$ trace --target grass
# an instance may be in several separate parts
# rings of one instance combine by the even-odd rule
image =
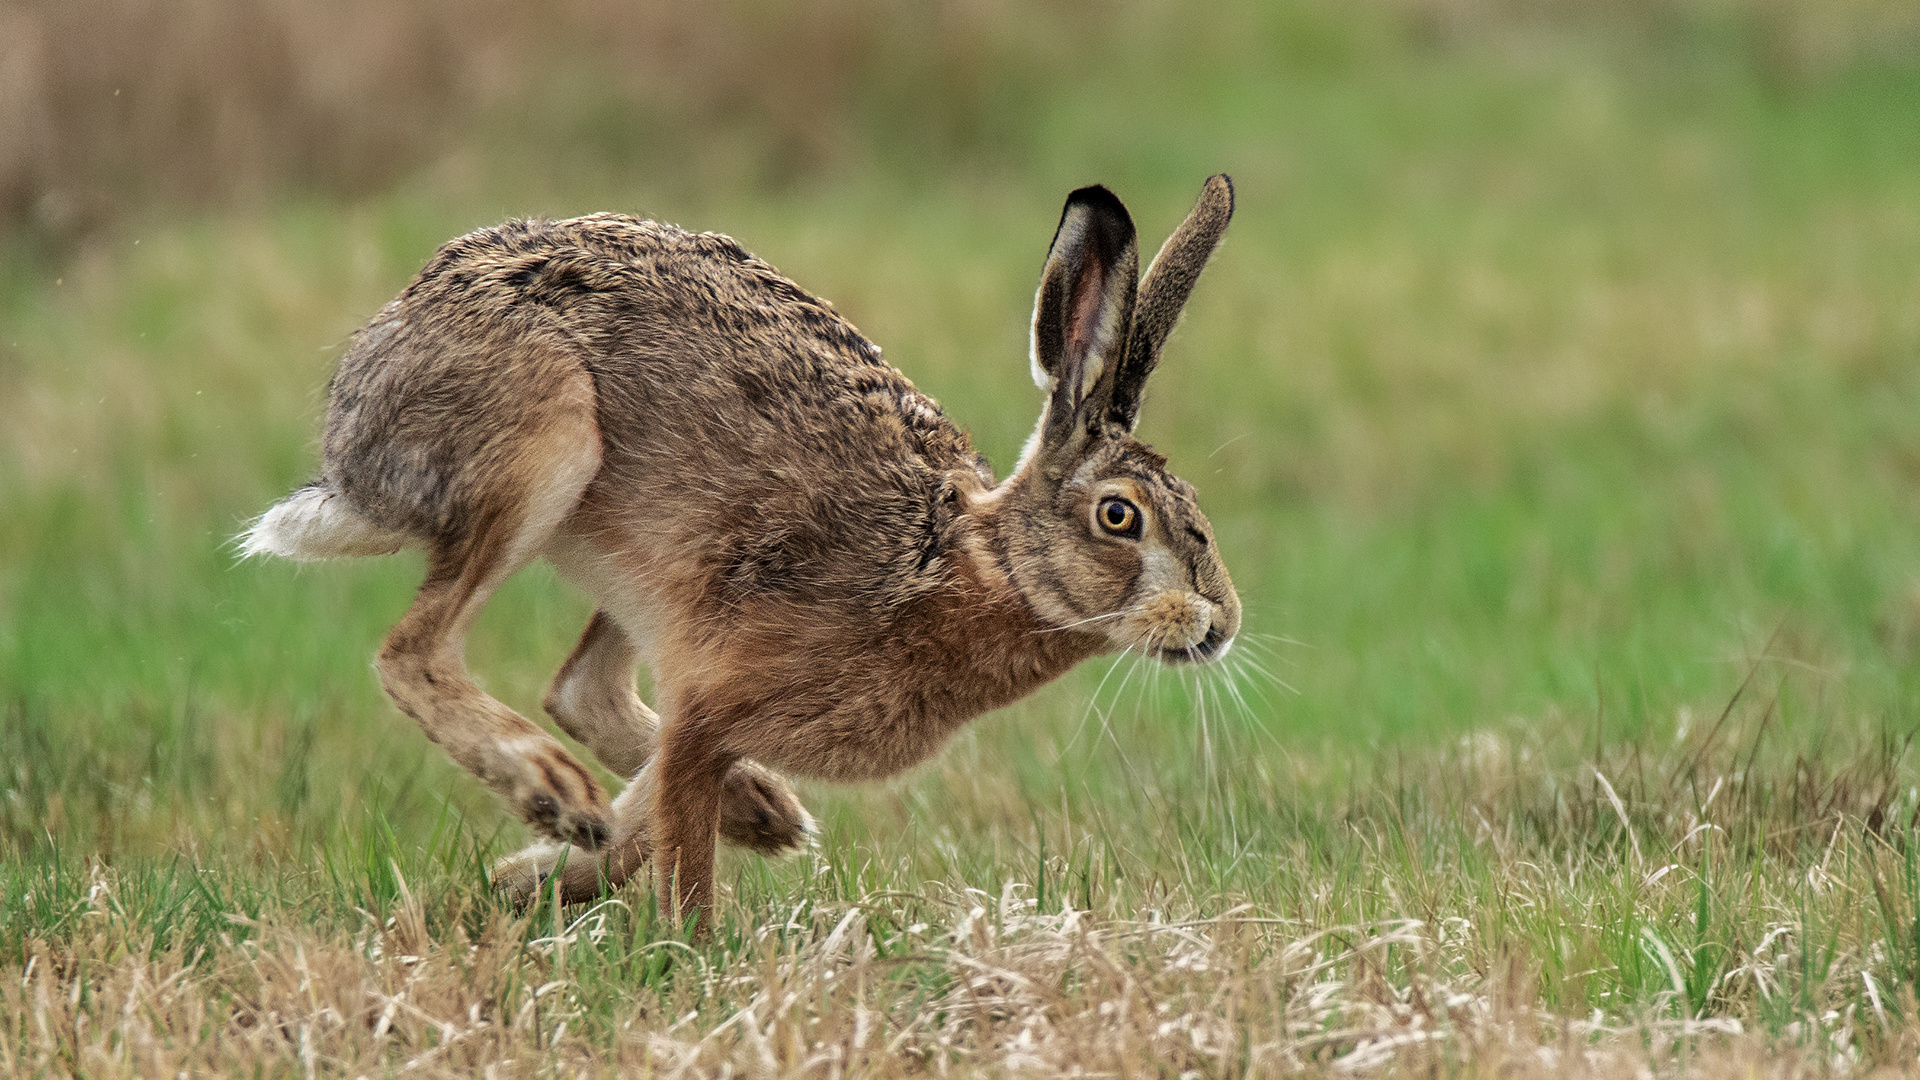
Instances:
[[[0,282],[0,1071],[29,1074],[741,1071],[842,1073],[1384,1071],[1808,1074],[1910,1068],[1920,1050],[1920,781],[1910,750],[1920,647],[1920,304],[1920,68],[1895,51],[1781,66],[1737,18],[1653,32],[1440,20],[1437,39],[1301,5],[1285,23],[1190,27],[1141,7],[1100,43],[1116,61],[1036,78],[999,148],[925,164],[922,144],[882,123],[857,161],[783,186],[707,186],[609,135],[530,161],[487,143],[358,202],[281,198],[230,211],[140,219],[57,256],[13,237]],[[967,731],[933,764],[886,785],[806,790],[825,827],[819,849],[781,864],[726,856],[718,940],[688,947],[635,886],[590,907],[513,913],[487,892],[483,868],[525,834],[380,697],[368,661],[419,575],[407,559],[310,567],[234,563],[226,538],[313,469],[321,389],[340,344],[445,238],[508,214],[626,208],[732,233],[853,318],[1005,468],[1038,410],[1024,367],[1024,316],[1059,197],[1088,178],[1114,185],[1150,238],[1168,230],[1209,171],[1235,174],[1241,211],[1157,377],[1142,429],[1200,489],[1248,608],[1247,664],[1199,676],[1102,661]],[[536,568],[504,588],[475,631],[470,660],[496,695],[530,712],[588,614],[582,599]]]

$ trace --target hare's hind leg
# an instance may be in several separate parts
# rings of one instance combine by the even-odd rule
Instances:
[[[544,700],[544,708],[567,734],[589,748],[608,770],[624,778],[633,778],[652,755],[657,738],[658,717],[640,698],[634,682],[639,656],[627,636],[604,610],[595,612],[575,648],[556,675]]]
[[[650,860],[655,862],[656,894],[664,911],[673,919],[698,918],[711,904],[715,842],[730,781],[736,776],[772,777],[755,765],[743,773],[743,762],[715,752],[698,724],[670,728],[657,756],[644,767],[616,801],[614,839],[600,855],[558,845],[538,844],[496,865],[494,883],[519,905],[530,903],[557,878],[560,902],[571,903],[594,898],[602,889],[620,886]]]
[[[612,803],[612,841],[598,852],[546,842],[534,844],[495,864],[494,883],[517,905],[531,904],[559,870],[561,903],[577,903],[595,898],[604,889],[619,888],[646,864],[652,854],[652,823],[656,762],[642,768]],[[783,778],[755,762],[739,761],[729,769],[722,785],[719,837],[727,843],[773,857],[801,849],[818,830],[815,822]]]
[[[598,852],[554,843],[537,843],[494,865],[493,882],[515,905],[524,907],[552,888],[551,882],[557,870],[560,902],[567,905],[596,898],[603,889],[618,888],[647,863],[651,852],[650,834],[655,770],[651,767],[642,769],[613,802],[613,840]]]
[[[535,556],[575,504],[600,463],[599,435],[590,413],[563,418],[537,431],[522,430],[471,510],[471,525],[456,537],[429,546],[427,575],[412,606],[389,635],[375,663],[388,695],[457,761],[497,791],[534,828],[557,840],[596,849],[609,839],[609,806],[601,786],[553,737],[474,685],[464,662],[464,640],[472,621],[500,583]]]

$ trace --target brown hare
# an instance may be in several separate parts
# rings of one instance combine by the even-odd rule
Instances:
[[[1146,379],[1233,210],[1232,184],[1216,175],[1141,279],[1133,223],[1122,204],[1102,186],[1070,194],[1045,262],[1032,323],[1032,370],[1047,402],[1013,475],[999,482],[959,429],[843,317],[726,238],[617,215],[509,223],[451,241],[353,341],[331,381],[320,478],[264,513],[242,538],[243,550],[305,560],[424,548],[426,580],[378,654],[377,673],[394,703],[548,838],[500,867],[498,883],[524,901],[558,867],[563,897],[585,898],[652,863],[663,908],[691,918],[710,902],[716,836],[769,855],[804,845],[814,823],[775,769],[840,782],[889,776],[927,759],[969,718],[1014,701],[1093,655],[1129,647],[1169,661],[1209,660],[1226,652],[1240,624],[1240,605],[1192,489],[1132,435]],[[464,637],[481,607],[506,576],[544,556],[599,605],[543,702],[560,727],[630,783],[615,801],[556,739],[474,685],[463,662]],[[634,673],[643,660],[654,675],[654,709],[639,700]]]

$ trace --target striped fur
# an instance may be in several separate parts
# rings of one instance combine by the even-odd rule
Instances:
[[[1193,490],[1131,434],[1145,377],[1232,211],[1231,185],[1217,176],[1141,282],[1131,218],[1103,187],[1070,195],[1045,265],[1035,311],[1032,361],[1047,398],[1035,438],[1010,477],[999,481],[956,426],[843,317],[726,238],[615,215],[509,223],[452,241],[354,340],[331,383],[320,478],[265,514],[243,540],[244,550],[303,559],[423,548],[428,571],[415,602],[381,648],[377,667],[388,694],[435,741],[503,796],[547,840],[500,867],[500,884],[524,898],[564,860],[563,892],[579,899],[652,863],[663,900],[688,914],[709,903],[715,836],[772,855],[806,843],[814,822],[775,770],[836,781],[886,777],[928,758],[969,718],[1014,701],[1093,654],[1130,647],[1174,661],[1218,656],[1239,628],[1239,604]],[[541,556],[591,594],[599,609],[545,700],[557,723],[630,784],[615,802],[557,740],[475,686],[461,658],[466,629],[501,580]],[[638,663],[654,674],[651,708],[633,688]]]

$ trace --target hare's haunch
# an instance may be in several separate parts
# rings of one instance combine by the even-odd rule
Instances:
[[[615,215],[510,223],[452,241],[354,340],[331,383],[320,477],[265,513],[243,538],[245,551],[306,559],[424,549],[428,568],[417,598],[378,653],[380,681],[397,705],[549,840],[501,866],[499,882],[523,899],[561,864],[562,894],[582,899],[652,863],[668,910],[689,915],[709,903],[716,836],[769,855],[801,847],[815,826],[776,769],[836,781],[886,777],[926,759],[967,719],[1015,700],[1094,654],[1124,648],[1179,662],[1224,654],[1239,626],[1240,606],[1192,489],[1132,434],[1146,378],[1232,211],[1232,185],[1217,175],[1141,278],[1131,218],[1104,187],[1071,194],[1046,259],[1033,317],[1032,368],[1047,402],[1013,475],[998,482],[962,432],[844,318],[726,238]],[[462,659],[466,630],[501,580],[541,556],[592,595],[599,608],[544,700],[555,721],[629,784],[615,801],[557,740],[474,685]],[[640,701],[633,676],[641,661],[654,673],[654,708]]]

